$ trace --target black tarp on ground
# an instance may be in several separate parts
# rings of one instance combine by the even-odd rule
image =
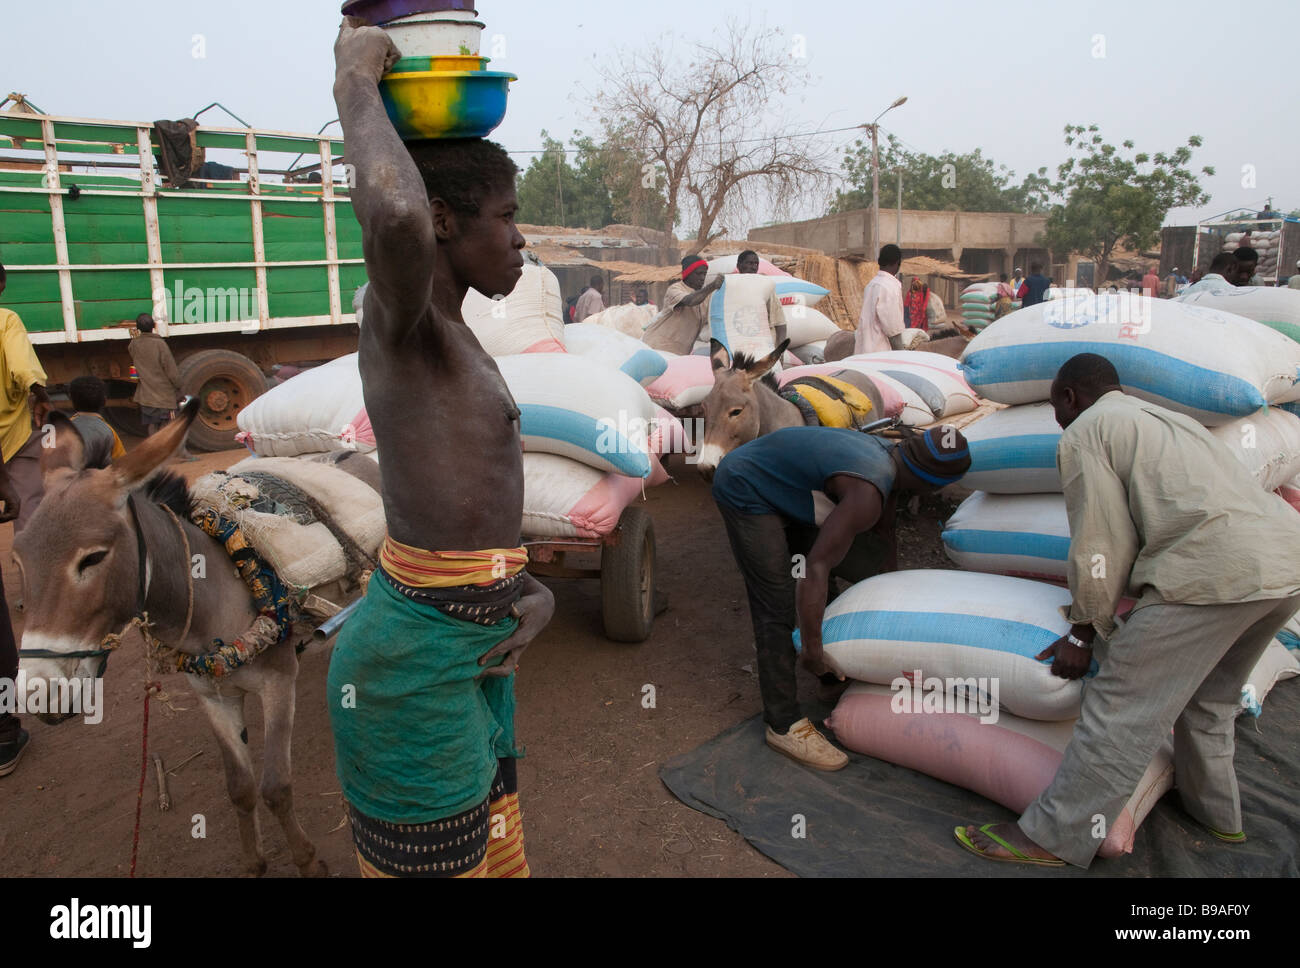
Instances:
[[[1236,762],[1248,843],[1233,845],[1219,843],[1181,810],[1175,788],[1156,805],[1137,832],[1133,853],[1116,860],[1096,859],[1089,871],[990,862],[967,853],[954,841],[953,828],[961,823],[1015,820],[1014,813],[973,793],[894,764],[852,753],[849,767],[831,775],[807,769],[765,747],[762,717],[754,717],[666,764],[660,778],[684,804],[725,821],[764,854],[798,875],[830,877],[939,876],[949,877],[1102,876],[1151,877],[1298,876],[1300,860],[1300,679],[1280,683],[1266,700],[1261,718],[1238,718]],[[806,838],[794,838],[795,814],[805,819]]]

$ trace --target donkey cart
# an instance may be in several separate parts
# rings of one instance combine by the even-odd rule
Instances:
[[[641,643],[650,636],[655,616],[655,540],[652,520],[645,508],[630,506],[622,511],[617,527],[602,537],[524,538],[529,554],[529,571],[538,577],[599,579],[601,584],[602,617],[605,636],[614,642]]]

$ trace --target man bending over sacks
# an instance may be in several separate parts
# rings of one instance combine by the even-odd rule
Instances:
[[[794,627],[800,628],[803,665],[827,686],[841,679],[827,664],[822,645],[822,624],[832,575],[853,582],[898,568],[894,520],[900,492],[925,494],[961,479],[971,464],[965,437],[954,428],[938,427],[896,444],[854,430],[818,427],[793,427],[759,437],[729,453],[717,467],[712,489],[747,590],[758,658],[757,662],[768,746],[816,770],[835,771],[849,762],[801,713],[797,693]]]
[[[1036,658],[1053,660],[1052,673],[1073,680],[1089,670],[1097,642],[1098,674],[1085,686],[1079,719],[1054,781],[1015,823],[957,827],[955,833],[963,847],[988,859],[1054,866],[1088,867],[1106,835],[1092,819],[1101,814],[1108,829],[1115,823],[1154,755],[1173,729],[1176,782],[1186,811],[1221,841],[1244,842],[1239,793],[1233,763],[1235,718],[1243,684],[1273,637],[1300,607],[1300,515],[1262,487],[1228,449],[1194,420],[1123,393],[1114,365],[1100,355],[1084,354],[1068,360],[1055,378],[1050,396],[1063,433],[1057,453],[1070,524],[1069,585],[1074,600],[1067,616],[1073,629]],[[1118,630],[1113,617],[1127,586],[1143,589],[1137,604]]]
[[[382,459],[382,490],[389,535],[361,606],[340,635],[330,662],[328,692],[338,771],[363,876],[527,876],[516,786],[513,677],[521,652],[552,617],[552,594],[524,571],[526,553],[520,545],[523,481],[518,409],[498,370],[461,318],[461,306],[469,286],[488,296],[511,293],[521,275],[523,239],[515,225],[515,167],[501,147],[480,139],[415,142],[404,146],[386,115],[376,84],[400,55],[384,32],[347,20],[336,43],[335,96],[357,182],[352,199],[361,224],[369,285],[359,343],[364,396]]]

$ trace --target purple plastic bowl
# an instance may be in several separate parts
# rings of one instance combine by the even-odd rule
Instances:
[[[476,12],[474,5],[475,0],[346,0],[341,7],[343,15],[363,18],[371,25],[377,26],[405,16],[450,10]]]

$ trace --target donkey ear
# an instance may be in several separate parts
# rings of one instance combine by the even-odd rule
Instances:
[[[715,371],[730,369],[732,362],[731,354],[725,346],[715,338],[710,339],[710,354],[712,362],[712,366]]]
[[[757,381],[770,371],[782,358],[789,345],[790,340],[786,339],[776,349],[766,356],[750,364],[745,370],[746,374],[751,381]]]
[[[72,420],[61,411],[51,411],[45,426],[36,432],[42,435],[41,470],[48,488],[56,478],[79,472],[85,468],[85,447],[83,439]]]
[[[115,476],[117,485],[124,491],[129,491],[148,479],[180,451],[184,443],[186,435],[198,412],[199,402],[196,397],[190,397],[176,419],[125,456],[113,462],[110,468]]]

